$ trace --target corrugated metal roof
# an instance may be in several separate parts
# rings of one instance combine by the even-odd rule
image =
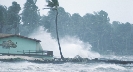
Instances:
[[[30,38],[23,36],[19,35],[7,34],[0,33],[0,39],[10,37],[16,37],[14,36],[18,37],[31,40],[39,42],[42,42],[39,40]]]

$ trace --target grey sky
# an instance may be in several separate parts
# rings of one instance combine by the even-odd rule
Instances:
[[[86,14],[87,13],[93,13],[94,11],[96,12],[102,10],[106,11],[108,14],[111,21],[111,22],[114,21],[119,21],[125,23],[125,22],[129,22],[133,24],[133,0],[59,0],[59,2],[60,6],[64,8],[67,11],[65,12],[69,12],[71,14],[75,13],[79,13],[82,16]],[[19,3],[23,8],[23,4],[27,1],[25,0],[0,0],[0,4],[8,6],[11,6],[12,1],[15,1]],[[41,14],[47,14],[47,11],[46,10],[42,10],[42,8],[44,8],[46,4],[45,1],[46,0],[38,0],[37,5],[40,9]]]

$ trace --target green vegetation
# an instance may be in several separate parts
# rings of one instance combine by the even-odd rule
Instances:
[[[21,30],[20,28],[21,34],[21,35],[25,35],[26,36],[39,26],[40,15],[39,12],[38,8],[35,4],[37,3],[32,0],[27,0],[25,4],[24,5],[24,10],[22,12],[22,20],[23,24],[21,26]]]

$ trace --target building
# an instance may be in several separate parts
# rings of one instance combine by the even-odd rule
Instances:
[[[42,41],[39,40],[26,37],[20,35],[6,34],[1,34],[0,32],[0,54],[3,55],[19,55],[26,56],[41,57],[53,57],[53,51],[49,51],[43,50],[43,49],[40,43]]]

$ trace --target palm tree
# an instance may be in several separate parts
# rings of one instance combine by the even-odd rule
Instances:
[[[57,14],[56,15],[56,21],[55,19],[56,25],[56,31],[58,43],[59,48],[61,57],[62,61],[64,58],[62,54],[61,48],[59,40],[58,31],[57,19],[58,15],[58,10],[56,9]]]
[[[53,8],[51,9],[56,10],[56,21],[55,19],[56,27],[56,31],[58,44],[61,57],[62,60],[64,60],[64,58],[62,54],[61,48],[59,40],[58,29],[57,21],[58,17],[58,11],[57,7],[59,6],[58,0],[54,0],[50,1],[51,0],[47,0],[45,1],[49,4],[47,6],[51,8],[43,8],[45,9],[49,9]]]

